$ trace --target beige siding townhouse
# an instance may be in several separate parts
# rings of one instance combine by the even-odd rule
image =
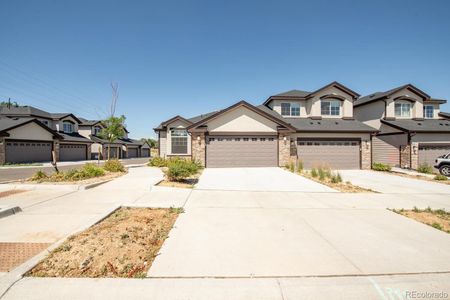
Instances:
[[[50,113],[43,111],[31,106],[5,106],[0,108],[0,115],[4,120],[7,119],[20,121],[33,119],[57,133],[60,138],[55,144],[57,161],[70,161],[85,160],[90,158],[90,153],[92,141],[80,135],[78,131],[81,120],[70,113]],[[11,154],[15,150],[24,154],[20,156],[22,161],[35,161],[36,158],[33,143],[14,143],[6,146],[13,147]],[[31,135],[30,140],[34,140]]]
[[[360,95],[340,84],[333,82],[313,92],[295,90],[271,96],[261,105],[257,106],[241,101],[225,109],[188,119],[178,116],[161,123],[155,130],[158,134],[159,146],[159,155],[163,157],[179,156],[192,158],[200,161],[207,167],[256,167],[283,166],[292,161],[301,160],[306,168],[325,166],[335,169],[368,169],[371,165],[371,136],[377,130],[353,118],[353,103]]]
[[[354,104],[355,118],[379,130],[377,134],[373,139],[372,144],[373,161],[399,167],[416,169],[421,165],[433,165],[437,157],[450,152],[450,121],[444,117],[449,114],[440,112],[440,105],[447,102],[444,100],[432,98],[424,92],[410,84],[409,84],[384,92],[379,92],[359,98]]]

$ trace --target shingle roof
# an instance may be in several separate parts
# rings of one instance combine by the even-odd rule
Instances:
[[[292,90],[285,92],[274,95],[272,96],[278,96],[295,97],[305,97],[312,93],[310,92],[301,90],[297,90],[296,89]]]
[[[58,134],[62,136],[63,138],[63,140],[59,142],[64,143],[64,141],[73,142],[80,142],[89,143],[93,143],[91,140],[77,133],[70,133],[72,134],[60,132]]]
[[[145,143],[143,142],[142,141],[129,138],[122,138],[118,140],[122,141],[124,144],[131,145],[142,145]]]
[[[91,135],[90,137],[92,141],[97,142],[103,144],[108,144],[111,143],[107,140],[106,140],[94,135]],[[121,145],[125,144],[124,142],[118,139],[114,141],[113,144],[121,144]]]
[[[98,123],[101,123],[101,120],[90,120],[83,118],[79,117],[79,118],[82,123],[78,124],[81,126],[92,126]]]
[[[214,111],[212,112],[208,112],[210,113],[203,114],[187,119],[189,121],[193,123],[196,123],[214,114],[218,112],[219,111]]]
[[[406,84],[399,87],[394,88],[384,92],[376,92],[372,94],[365,96],[361,97],[355,101],[354,102],[354,106],[358,106],[367,103],[381,99],[395,93],[400,90],[405,88],[409,88],[414,90],[418,93],[423,95],[424,97],[429,98],[430,98],[428,95],[419,89],[410,84]]]
[[[25,123],[29,122],[29,121],[34,118],[26,118],[14,119],[2,117],[0,117],[0,131],[4,131],[8,129],[19,125]]]
[[[36,116],[46,118],[53,118],[50,113],[47,112],[36,108],[31,106],[13,106],[9,107],[5,106],[1,106],[3,107],[0,107],[0,115],[11,116]]]
[[[450,120],[450,113],[446,112],[440,112],[439,115],[445,118],[449,118]]]
[[[310,118],[285,118],[276,112],[270,109],[263,105],[259,105],[258,108],[290,124],[300,131],[319,132],[327,131],[336,132],[376,132],[376,129],[361,122],[353,119],[329,118],[323,118],[319,120],[314,119]]]
[[[416,132],[450,132],[450,120],[435,119],[413,120],[407,119],[409,120],[381,120],[381,122],[396,128],[407,131]]]

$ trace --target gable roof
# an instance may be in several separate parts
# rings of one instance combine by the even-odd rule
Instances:
[[[0,109],[0,115],[15,117],[38,117],[42,118],[55,120],[59,120],[68,116],[72,117],[79,123],[81,123],[81,120],[71,113],[50,113],[34,107],[32,106],[2,106]]]
[[[409,89],[416,93],[422,97],[426,100],[430,99],[430,96],[421,90],[417,88],[411,84],[407,84],[400,86],[384,92],[376,92],[370,95],[365,96],[358,99],[354,102],[354,107],[358,106],[363,105],[368,103],[386,98],[395,93],[405,88]]]
[[[203,125],[209,121],[229,111],[239,107],[244,107],[282,126],[291,131],[295,131],[295,128],[291,125],[283,120],[278,118],[243,100],[242,100],[229,107],[211,114],[207,117],[187,127],[187,131],[192,129]]]
[[[436,119],[412,120],[409,119],[405,120],[386,120],[382,119],[381,122],[390,126],[397,129],[407,132],[412,132],[445,133],[450,133],[450,120]]]
[[[157,127],[153,129],[156,131],[164,130],[168,124],[169,124],[177,120],[181,120],[185,122],[189,125],[200,121],[206,118],[215,113],[217,113],[217,111],[216,111],[208,113],[204,114],[203,114],[187,119],[183,117],[178,115],[163,122]]]
[[[81,122],[79,125],[82,126],[93,126],[100,123],[101,125],[102,121],[100,120],[90,120],[80,117],[79,118]]]
[[[443,117],[447,119],[450,119],[450,113],[446,112],[441,112],[440,111],[439,116]]]
[[[359,94],[336,81],[334,81],[312,92],[305,91],[301,90],[292,90],[274,95],[270,96],[262,105],[267,105],[273,100],[281,100],[285,99],[300,100],[307,99],[312,97],[323,90],[330,87],[335,87],[352,96],[356,99],[361,95]]]
[[[34,118],[22,118],[18,119],[6,118],[0,117],[0,135],[5,136],[9,136],[8,131],[28,124],[30,123],[34,123],[39,126],[41,127],[50,133],[56,138],[58,139],[62,139],[63,137],[58,133]]]

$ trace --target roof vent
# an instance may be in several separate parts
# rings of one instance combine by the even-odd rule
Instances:
[[[309,123],[312,125],[315,123],[311,122]]]
[[[320,125],[322,123],[319,121],[316,123]]]
[[[376,95],[374,94],[372,94],[368,97],[371,98],[372,98]]]
[[[335,124],[338,125],[339,124],[336,120]]]
[[[443,123],[438,123],[442,126],[443,126]]]
[[[420,126],[423,124],[419,122],[416,124]]]

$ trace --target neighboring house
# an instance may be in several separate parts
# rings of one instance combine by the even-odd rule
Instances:
[[[55,131],[41,122],[34,118],[13,118],[0,117],[0,164],[11,163],[43,162],[52,160],[52,151],[58,149],[58,144],[64,138]]]
[[[433,165],[436,157],[450,152],[450,123],[447,113],[440,113],[440,105],[446,103],[447,100],[435,99],[411,84],[409,84],[384,92],[379,92],[359,98],[354,104],[355,118],[375,128],[379,131],[372,141],[373,149],[373,162],[378,162],[400,167],[416,169],[422,164]]]
[[[160,124],[155,130],[158,134],[159,148],[159,155],[163,157],[179,156],[190,157],[199,161],[207,167],[256,167],[283,166],[301,159],[306,169],[317,166],[328,166],[334,169],[369,169],[371,165],[371,135],[377,130],[353,118],[353,103],[360,95],[335,81],[313,92],[295,90],[271,96],[262,105],[257,106],[241,101],[225,109],[188,119],[181,116],[174,117]]]
[[[78,127],[81,122],[76,116],[70,113],[51,113],[40,110],[31,106],[4,106],[0,108],[0,117],[18,121],[29,120],[36,120],[48,128],[57,133],[59,138],[54,141],[53,150],[54,148],[57,161],[68,161],[85,160],[90,158],[90,148],[92,141],[84,137],[78,133]],[[42,151],[36,151],[36,145],[33,141],[39,140],[39,138],[30,134],[27,139],[24,135],[22,139],[28,142],[19,143],[11,143],[6,145],[6,152],[11,154],[6,156],[5,161],[12,163],[22,161],[42,161],[38,153]],[[19,157],[11,153],[25,153]],[[51,160],[51,156],[50,159],[46,159],[47,161]]]
[[[110,158],[125,158],[146,157],[150,157],[150,148],[148,144],[139,140],[132,139],[128,138],[129,131],[125,128],[125,136],[111,143],[107,140],[103,139],[99,136],[100,132],[104,128],[100,120],[89,120],[82,118],[80,118],[82,122],[80,125],[80,134],[87,138],[91,139],[93,143],[91,153],[91,159],[98,159],[100,154],[100,159],[107,159],[109,150]]]

